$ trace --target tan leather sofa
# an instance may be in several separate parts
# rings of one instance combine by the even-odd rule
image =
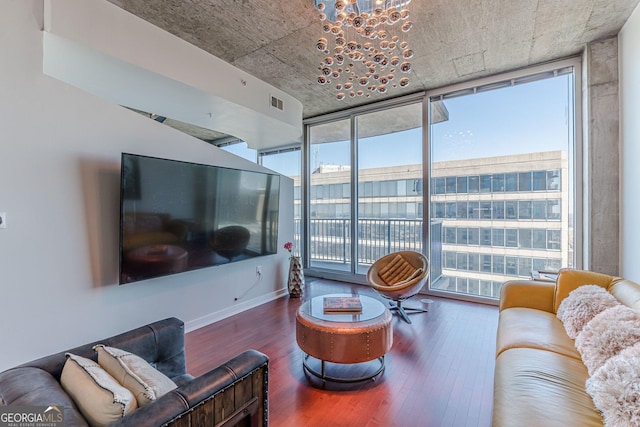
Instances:
[[[556,316],[556,312],[563,299],[573,290],[581,285],[594,284],[604,287],[622,303],[636,310],[640,310],[640,285],[628,280],[594,272],[567,269],[561,271],[556,282],[522,281],[511,281],[504,284],[501,293],[494,384],[494,399],[493,426],[578,427],[603,426],[602,418],[584,388],[588,373],[574,345],[574,341],[568,337],[562,324]]]

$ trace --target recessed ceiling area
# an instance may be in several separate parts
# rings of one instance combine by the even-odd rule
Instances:
[[[336,100],[333,88],[316,84],[318,67],[324,56],[315,49],[316,42],[322,35],[321,24],[313,0],[295,0],[284,2],[267,2],[263,0],[197,0],[187,1],[147,0],[108,0],[122,8],[295,97],[303,103],[303,116],[307,118],[400,95],[441,87],[582,53],[586,43],[616,35],[640,0],[540,0],[515,2],[511,0],[486,0],[473,2],[465,0],[414,0],[408,5],[414,25],[407,38],[415,54],[412,60],[413,70],[410,74],[411,83],[407,87],[391,89],[385,94]]]
[[[202,127],[197,126],[180,121],[155,114],[126,107],[131,110],[151,119],[197,138],[214,145],[224,145],[233,142],[238,141],[238,138],[226,134]]]

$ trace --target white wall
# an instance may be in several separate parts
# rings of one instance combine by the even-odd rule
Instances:
[[[286,293],[287,252],[282,249],[277,255],[121,286],[117,285],[119,158],[122,151],[182,160],[260,170],[260,167],[123,108],[47,76],[42,73],[43,39],[43,0],[11,0],[0,2],[0,187],[0,211],[7,213],[7,228],[0,231],[0,371],[20,363],[169,316],[180,317],[192,329]],[[282,180],[279,247],[293,236],[293,182],[286,178]],[[256,265],[262,266],[264,280],[254,286]],[[235,303],[233,297],[247,295]]]
[[[116,103],[225,133],[245,141],[250,148],[258,149],[300,142],[302,134],[302,104],[293,97],[210,54],[199,48],[105,0],[44,0],[45,57],[44,62],[45,73]],[[283,101],[283,110],[271,106],[271,95]]]
[[[621,210],[620,233],[620,275],[640,283],[640,166],[640,26],[640,6],[638,6],[619,34],[620,106],[621,123],[620,127],[621,139],[621,184],[620,188]]]

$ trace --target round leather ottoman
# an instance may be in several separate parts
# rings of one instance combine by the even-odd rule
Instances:
[[[375,378],[384,371],[384,356],[391,348],[393,342],[392,321],[392,315],[383,303],[373,298],[362,295],[359,296],[362,306],[362,311],[357,313],[325,313],[323,307],[323,300],[325,296],[353,296],[346,294],[334,294],[317,297],[302,304],[296,315],[296,339],[299,346],[305,354],[303,361],[303,366],[306,371],[322,379],[337,382],[355,382]],[[379,368],[372,374],[356,378],[339,378],[326,375],[325,370],[325,362],[345,364],[353,364],[371,361],[379,359]],[[321,372],[312,369],[307,362],[309,357],[321,360]]]

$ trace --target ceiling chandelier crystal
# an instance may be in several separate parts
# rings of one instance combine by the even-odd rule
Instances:
[[[413,70],[410,60],[415,55],[405,37],[413,26],[407,6],[411,0],[314,0],[325,35],[316,42],[316,49],[325,56],[319,67],[317,82],[321,85],[333,85],[337,92],[336,98],[340,100],[350,97],[363,96],[368,97],[375,93],[383,94],[392,88],[409,86],[408,74]]]

